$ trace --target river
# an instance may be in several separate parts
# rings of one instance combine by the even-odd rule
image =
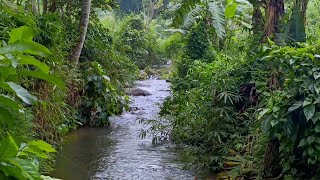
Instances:
[[[182,169],[183,165],[175,161],[176,155],[168,143],[161,145],[153,145],[151,137],[143,139],[138,138],[139,131],[143,126],[138,122],[140,118],[151,119],[157,117],[159,112],[159,108],[158,103],[162,103],[165,98],[170,95],[170,90],[169,85],[165,80],[150,79],[136,82],[136,87],[142,88],[150,92],[151,96],[132,96],[130,106],[138,109],[130,112],[124,112],[122,115],[111,117],[111,123],[110,127],[102,128],[80,128],[66,137],[66,142],[62,149],[58,154],[54,176],[66,180],[98,180],[102,179],[119,180],[159,180],[163,179],[180,180],[194,179],[194,173]]]

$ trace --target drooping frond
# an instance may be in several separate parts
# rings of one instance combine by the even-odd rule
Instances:
[[[216,33],[219,38],[223,38],[224,37],[226,32],[225,31],[225,18],[224,11],[222,7],[218,2],[214,1],[210,1],[208,4],[209,8],[209,12],[211,13],[212,24],[215,29]]]
[[[185,15],[190,12],[191,9],[195,8],[198,3],[202,1],[200,0],[182,0],[180,4],[176,7],[178,7],[176,11],[175,12],[175,17],[174,17],[172,25],[175,27],[178,27],[182,25],[183,24]]]
[[[199,17],[199,15],[203,12],[204,8],[203,6],[197,5],[196,4],[195,8],[194,8],[188,13],[187,14],[184,18],[183,28],[186,29],[187,29],[191,28]]]

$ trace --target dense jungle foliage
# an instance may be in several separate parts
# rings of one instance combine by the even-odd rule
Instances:
[[[167,98],[161,106],[161,119],[143,122],[152,126],[142,132],[142,137],[149,133],[154,136],[156,142],[167,136],[177,144],[180,150],[181,159],[192,167],[217,173],[217,179],[320,179],[320,16],[320,3],[316,0],[133,0],[106,1],[100,0],[63,1],[47,0],[26,0],[8,1],[0,1],[0,179],[53,179],[46,176],[54,162],[54,153],[65,135],[70,131],[82,126],[104,126],[109,124],[108,117],[128,110],[129,97],[124,93],[126,87],[131,87],[135,80],[155,73],[151,68],[171,62],[170,72],[161,76],[171,82],[172,96]],[[142,69],[147,75],[141,74]]]

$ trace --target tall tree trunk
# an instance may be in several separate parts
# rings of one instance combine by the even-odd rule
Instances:
[[[253,33],[255,36],[259,36],[259,40],[260,42],[263,37],[264,26],[264,22],[263,18],[264,19],[260,8],[260,4],[256,3],[258,4],[253,5],[254,10],[252,18],[252,25]]]
[[[37,8],[38,12],[37,12],[40,16],[40,0],[37,0]]]
[[[37,14],[37,9],[36,0],[31,0],[32,6],[32,10],[33,14]]]
[[[51,0],[51,5],[50,3],[49,11],[53,13],[56,12],[57,8],[57,0]]]
[[[265,32],[265,38],[270,37],[275,33],[278,33],[280,29],[279,28],[279,24],[280,16],[284,14],[284,1],[282,0],[267,0],[266,3],[266,13]]]
[[[79,59],[83,46],[86,36],[88,24],[89,24],[90,11],[91,5],[91,0],[82,0],[81,12],[81,16],[80,20],[79,29],[80,34],[79,37],[76,47],[71,52],[68,59],[73,62],[78,63]]]
[[[264,179],[273,178],[277,178],[280,174],[282,170],[280,164],[280,155],[279,151],[280,143],[278,139],[277,138],[273,138],[275,139],[270,140],[266,147],[264,157],[263,167],[262,174],[262,178]]]
[[[43,14],[46,14],[48,9],[48,0],[43,0]]]
[[[306,27],[306,13],[309,0],[301,0],[301,9],[302,15],[304,19],[304,24]]]

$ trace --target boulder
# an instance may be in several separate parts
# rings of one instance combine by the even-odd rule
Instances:
[[[132,96],[147,96],[151,95],[151,93],[147,91],[140,88],[126,88],[125,90],[125,94]]]

